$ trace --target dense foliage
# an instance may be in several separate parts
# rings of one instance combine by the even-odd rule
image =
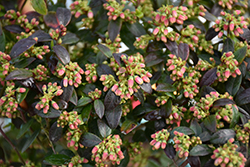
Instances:
[[[115,166],[156,167],[160,166],[183,167],[187,166],[196,167],[204,166],[241,167],[249,165],[250,101],[250,48],[249,11],[248,0],[93,0],[74,0],[68,9],[65,0],[52,1],[34,0],[2,0],[0,7],[0,111],[2,119],[10,123],[0,129],[0,166],[58,166],[67,167]]]

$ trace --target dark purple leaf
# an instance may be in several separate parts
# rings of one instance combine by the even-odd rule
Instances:
[[[126,135],[126,134],[130,133],[133,129],[137,127],[137,124],[135,122],[128,119],[126,120],[122,123],[121,130],[121,132]]]
[[[114,108],[115,109],[105,111],[105,117],[107,121],[107,122],[111,129],[115,129],[118,125],[120,122],[120,121],[122,114],[122,109],[121,105],[119,105]]]
[[[80,140],[80,143],[86,147],[92,147],[100,143],[101,142],[103,141],[99,138],[99,137],[92,133],[87,132],[85,133],[84,133]]]
[[[79,41],[79,39],[76,35],[76,34],[70,32],[66,32],[68,33],[60,39],[62,39],[62,44],[73,44]]]
[[[232,129],[222,129],[213,134],[210,140],[211,143],[214,144],[225,144],[230,138],[234,138],[235,136],[236,135],[234,130]]]
[[[98,99],[97,98],[94,102],[94,106],[96,113],[101,120],[104,114],[105,109],[104,105],[102,101]]]
[[[5,44],[6,38],[5,40],[5,35],[2,29],[2,25],[0,23],[0,51],[4,52],[5,50]]]
[[[211,10],[211,14],[215,15],[214,16],[218,17],[223,9],[218,3],[215,3]]]
[[[156,91],[161,92],[172,92],[176,91],[176,89],[173,85],[166,83],[162,83],[158,85],[156,89]]]
[[[145,58],[145,63],[147,67],[150,67],[158,64],[164,61],[164,59],[161,59],[157,57],[156,53],[149,53]]]
[[[81,107],[86,105],[92,102],[93,100],[89,97],[83,97],[78,100],[77,107]]]
[[[168,51],[169,49],[171,53],[175,55],[179,54],[178,53],[178,46],[176,42],[168,40],[166,44],[165,42],[165,44],[168,49]]]
[[[123,63],[124,64],[121,58],[122,55],[125,55],[128,59],[128,55],[123,53],[113,53],[113,58],[114,56],[115,60],[120,67]]]
[[[239,112],[247,118],[248,121],[250,118],[250,117],[249,113],[242,108],[238,106],[237,106],[239,110]],[[244,122],[243,124],[245,124]]]
[[[52,73],[53,73],[55,69],[58,62],[58,58],[57,60],[55,56],[50,56],[49,60],[48,61],[48,66],[51,72]]]
[[[11,50],[10,55],[12,59],[18,56],[27,50],[31,47],[36,44],[36,41],[34,39],[28,38],[24,38],[26,39],[22,39],[19,41],[13,46]]]
[[[235,96],[239,89],[242,81],[242,75],[237,75],[237,76],[236,78],[230,77],[226,83],[225,86],[226,91],[230,94],[230,95]]]
[[[67,26],[69,23],[71,19],[71,12],[70,10],[66,8],[58,7],[56,13],[56,15],[60,25],[63,24],[65,26]]]
[[[32,6],[35,10],[37,12],[43,15],[46,15],[48,11],[46,4],[44,0],[30,0]]]
[[[53,48],[53,49],[57,56],[61,61],[63,64],[68,64],[70,61],[70,56],[68,52],[63,46],[59,45],[55,45]]]
[[[213,150],[211,148],[204,144],[200,144],[202,145],[197,145],[190,150],[189,156],[203,156],[213,153]]]
[[[138,91],[134,93],[134,96],[140,101],[141,105],[144,105],[144,99],[143,92],[139,89]]]
[[[1,5],[3,5],[5,11],[11,10],[11,9],[16,11],[16,8],[17,0],[2,0],[4,1],[0,1]]]
[[[205,131],[199,135],[200,138],[202,142],[205,142],[210,140],[211,138],[211,136],[209,132],[207,131]]]
[[[61,82],[61,85],[63,92],[61,96],[60,97],[61,99],[67,102],[69,102],[70,98],[71,98],[73,93],[74,87],[70,85],[66,87],[65,88]]]
[[[215,22],[217,19],[217,17],[210,13],[206,11],[205,14],[204,18],[208,20],[209,21]]]
[[[138,86],[142,87],[140,88],[143,90],[147,93],[151,94],[153,90],[152,91],[152,87],[150,83],[144,83]]]
[[[191,128],[194,132],[196,136],[197,136],[202,133],[202,128],[196,119],[192,120],[192,121],[190,125],[190,130]]]
[[[208,41],[212,40],[213,38],[219,34],[219,32],[216,32],[213,27],[210,27],[206,33],[205,35],[205,39]]]
[[[105,110],[110,111],[114,110],[120,103],[121,99],[118,95],[117,97],[116,94],[110,89],[107,93],[105,97],[104,102]]]
[[[214,165],[214,161],[216,160],[210,159],[205,163],[206,164],[202,167],[217,167]]]
[[[239,110],[234,106],[232,106],[233,112],[233,114],[232,119],[230,124],[230,128],[234,128],[237,123],[239,122],[240,114]]]
[[[243,28],[244,33],[239,35],[241,36],[240,37],[248,42],[250,41],[250,31],[247,27],[247,29]]]
[[[247,46],[245,46],[241,48],[234,52],[234,56],[236,57],[234,57],[239,63],[240,65],[242,63],[246,56],[247,50]]]
[[[36,58],[32,57],[28,57],[30,58],[24,58],[20,61],[15,63],[15,67],[18,68],[25,68],[26,67],[36,60]]]
[[[103,138],[105,138],[111,134],[111,130],[107,124],[103,121],[99,119],[97,121],[98,128],[100,133]]]
[[[65,164],[69,162],[70,162],[71,157],[68,156],[63,154],[52,154],[52,155],[45,157],[45,163],[49,165],[59,165],[57,166],[61,165],[60,166]]]
[[[68,108],[68,104],[65,100],[59,99],[60,100],[56,100],[56,101],[58,105],[60,110],[64,110]]]
[[[145,115],[144,119],[147,120],[152,121],[153,120],[157,120],[161,119],[161,117],[158,110],[154,110],[150,112]]]
[[[232,39],[228,38],[224,41],[223,48],[222,54],[223,53],[230,52],[230,51],[234,52],[234,43]]]
[[[210,94],[210,92],[217,92],[215,89],[209,86],[204,86],[201,88],[200,95],[201,97],[205,97],[206,94]]]
[[[214,100],[213,107],[217,107],[224,106],[228,104],[234,104],[236,103],[232,100],[227,98],[221,98],[223,99],[219,99],[215,101]]]
[[[108,31],[109,37],[112,42],[114,42],[116,38],[120,31],[122,25],[122,21],[121,19],[117,19],[115,20],[111,20],[109,23],[108,27]]]
[[[11,32],[14,33],[20,34],[21,32],[25,32],[25,30],[21,27],[18,25],[8,25],[4,27],[5,30],[6,28],[6,30]]]
[[[111,74],[112,75],[116,78],[116,76],[114,72],[108,65],[104,64],[99,64],[101,65],[98,65],[97,69],[97,73],[99,77],[102,75],[107,75]]]
[[[29,38],[33,38],[37,37],[38,38],[38,42],[45,42],[53,40],[52,39],[49,34],[41,30],[38,30],[32,34]]]
[[[35,11],[30,11],[24,14],[26,15],[28,20],[29,20],[29,22],[34,18],[37,20],[39,20],[39,17],[42,15],[38,13]]]
[[[139,37],[146,34],[146,32],[144,28],[140,23],[136,22],[132,24],[126,23],[126,25],[127,27],[134,36]]]
[[[204,122],[204,126],[209,130],[212,132],[215,132],[216,130],[216,126],[217,122],[216,117],[215,115],[209,115],[209,116],[205,118],[203,122]]]
[[[74,104],[75,105],[77,105],[78,101],[77,93],[76,92],[74,88],[73,91],[71,98],[70,96],[70,102]]]
[[[215,67],[211,69],[204,74],[200,82],[200,87],[205,86],[209,86],[214,83],[214,82],[217,78],[217,73],[216,75],[217,69],[216,67]]]
[[[63,133],[63,129],[60,125],[58,128],[57,123],[57,122],[58,121],[54,122],[50,128],[49,133],[49,137],[52,142],[57,142],[62,136]]]
[[[201,162],[199,157],[197,156],[189,156],[188,158],[188,162],[191,167],[201,167]]]
[[[62,111],[57,110],[52,107],[51,106],[47,114],[45,114],[44,115],[43,110],[38,110],[34,108],[35,113],[39,116],[43,118],[49,118],[53,119],[54,118],[58,118],[60,116],[61,112]]]
[[[149,104],[150,103],[146,103],[142,106],[143,105],[139,105],[133,110],[132,111],[134,116],[137,116],[142,115],[146,113],[150,112],[157,109],[156,107]]]
[[[250,88],[246,89],[238,94],[236,96],[235,100],[236,104],[240,106],[246,104],[250,103]]]
[[[191,129],[187,127],[183,126],[181,126],[174,128],[171,132],[171,136],[175,135],[174,134],[174,131],[180,132],[186,134],[186,135],[190,135],[194,134],[194,131]]]
[[[168,99],[167,103],[162,106],[161,107],[161,108],[159,112],[160,116],[164,117],[165,118],[169,117],[170,113],[171,115],[172,109],[172,100],[170,99]]]
[[[166,149],[165,147],[164,151],[168,158],[173,159],[175,158],[176,154],[175,147],[174,149],[173,145],[169,144],[167,144]]]
[[[111,58],[112,57],[112,53],[108,47],[104,45],[100,44],[98,45],[97,46],[97,47],[106,57]]]
[[[59,26],[60,25],[55,12],[48,12],[48,14],[43,17],[44,19],[45,24],[49,27],[55,29],[57,29]]]
[[[184,43],[180,43],[178,47],[178,57],[179,57],[183,60],[187,60],[189,56],[189,48],[188,44]]]
[[[32,72],[28,71],[30,70],[22,69],[17,69],[9,73],[9,75],[4,79],[7,80],[24,80],[28,78],[33,76]]]

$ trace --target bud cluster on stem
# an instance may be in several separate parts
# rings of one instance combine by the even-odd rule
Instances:
[[[72,129],[68,128],[68,130],[66,134],[67,146],[69,148],[73,148],[74,150],[78,150],[79,146],[82,148],[84,147],[80,142],[79,144],[80,136],[81,138],[83,132],[82,131],[82,130],[78,128],[76,129]]]
[[[86,69],[85,74],[85,78],[88,83],[91,83],[94,82],[92,83],[96,82],[97,78],[97,72],[96,70],[97,64],[93,63],[95,64],[85,64]]]
[[[78,156],[80,155],[76,155],[72,157],[70,161],[67,165],[63,165],[60,167],[82,167],[82,165],[80,164],[84,163],[88,163],[88,160],[86,158],[82,157]]]
[[[192,143],[190,137],[187,135],[186,135],[183,133],[176,131],[174,131],[174,133],[175,137],[173,138],[174,144],[175,142],[174,147],[177,152],[179,152],[178,155],[180,158],[187,157],[188,157],[189,153],[189,149]]]
[[[249,138],[250,134],[248,130],[243,127],[243,128],[238,125],[237,124],[234,128],[236,134],[236,138],[237,140],[242,142],[244,144],[248,144],[249,142]]]
[[[186,61],[181,59],[182,58],[175,56],[177,55],[169,54],[169,59],[167,61],[166,66],[168,67],[167,70],[173,72],[170,75],[171,79],[174,81],[182,79],[184,76],[184,74],[187,68],[186,65]]]
[[[234,7],[232,6],[236,6],[239,1],[237,0],[219,0],[218,3],[218,4],[224,8],[228,8],[230,10]],[[241,5],[245,7],[246,9],[248,5],[248,3],[246,1],[240,1]]]
[[[60,115],[57,121],[57,126],[59,127],[61,126],[63,128],[68,125],[71,130],[78,129],[78,126],[83,124],[84,122],[80,119],[78,114],[77,111],[70,111],[72,112],[63,111]]]
[[[184,116],[184,112],[188,111],[187,110],[185,107],[181,107],[173,105],[172,106],[172,111],[168,118],[166,119],[166,123],[169,124],[177,123],[181,121]]]
[[[88,96],[93,100],[99,99],[101,97],[102,91],[97,88],[95,90],[88,93]]]
[[[163,129],[159,131],[158,131],[150,136],[152,137],[150,138],[153,138],[153,140],[151,140],[150,145],[151,145],[154,147],[152,148],[158,150],[160,148],[165,149],[168,142],[168,141],[170,134],[167,129]]]
[[[42,60],[44,55],[45,55],[45,54],[50,52],[49,46],[48,45],[45,45],[41,46],[33,46],[27,51],[22,54],[26,57],[37,57],[37,58]]]
[[[39,64],[35,69],[31,70],[33,72],[34,76],[35,79],[39,81],[43,81],[48,79],[49,77],[49,70],[43,65]]]
[[[67,28],[62,24],[58,27],[60,28],[55,29],[51,29],[49,35],[50,35],[52,39],[56,40],[58,44],[61,44],[62,43],[62,39],[59,37],[61,37],[65,36],[67,32]]]
[[[141,154],[143,147],[142,145],[144,144],[141,142],[132,142],[134,143],[129,143],[128,151],[129,150],[128,152],[130,157],[130,158],[134,158],[139,155]]]

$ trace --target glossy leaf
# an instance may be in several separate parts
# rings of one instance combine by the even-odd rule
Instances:
[[[192,120],[192,121],[190,125],[190,130],[191,128],[194,132],[196,136],[197,136],[202,133],[202,128],[196,119]]]
[[[4,26],[4,29],[13,33],[21,34],[19,33],[24,32],[26,31],[21,27],[18,25],[12,24],[14,25],[8,25]]]
[[[1,22],[0,25],[0,51],[4,52],[5,50],[5,40],[6,42],[4,31],[3,33]]]
[[[98,64],[97,71],[98,76],[105,75],[105,74],[109,75],[110,74],[114,76],[115,76],[115,74],[113,70],[106,64],[100,64],[99,66]]]
[[[215,3],[211,10],[211,14],[215,15],[214,16],[218,17],[223,9],[218,3]]]
[[[57,124],[57,120],[56,122],[54,122],[50,128],[49,133],[49,138],[52,142],[56,142],[62,137],[63,133],[63,129],[60,125],[58,128]]]
[[[70,32],[66,32],[68,33],[60,39],[62,39],[62,44],[74,44],[78,42],[79,40],[79,39],[76,35],[76,34]]]
[[[200,82],[200,87],[205,86],[209,86],[214,83],[214,82],[217,78],[217,73],[216,75],[217,69],[216,67],[215,67],[211,69],[206,72],[203,76]]]
[[[98,45],[97,46],[97,47],[106,57],[111,58],[112,57],[112,53],[108,47],[104,45],[100,44]]]
[[[205,39],[208,41],[212,40],[215,36],[217,36],[219,32],[216,32],[213,27],[210,27],[206,33],[205,35]]]
[[[137,124],[134,122],[128,119],[126,120],[122,123],[121,130],[121,132],[126,135],[126,134],[130,133],[133,129],[137,127]]]
[[[86,105],[92,102],[93,100],[89,97],[83,97],[78,100],[77,107],[81,107]]]
[[[211,136],[209,132],[207,131],[205,131],[199,135],[200,138],[202,142],[205,142],[210,140],[211,138]]]
[[[136,22],[132,24],[126,23],[126,25],[127,27],[134,36],[139,37],[146,34],[146,32],[144,28],[140,23]]]
[[[143,105],[138,105],[132,112],[133,115],[136,116],[144,114],[152,111],[158,109],[156,107],[149,104],[150,103],[146,103],[142,106]]]
[[[217,17],[210,13],[206,11],[205,14],[204,18],[210,21],[211,21],[215,22],[217,19]]]
[[[196,156],[189,156],[188,158],[188,162],[191,167],[201,167],[201,164],[200,157]]]
[[[36,58],[32,57],[28,57],[30,58],[24,58],[20,61],[15,63],[15,67],[18,68],[25,68],[26,67],[36,60]]]
[[[135,142],[140,142],[138,141],[144,142],[146,140],[145,131],[141,130],[143,129],[137,129],[139,130],[135,131],[135,135],[134,133],[132,140]]]
[[[238,94],[236,96],[235,100],[236,104],[240,106],[246,104],[250,103],[250,88],[246,89]]]
[[[108,27],[108,31],[109,37],[112,42],[114,42],[121,29],[122,24],[122,20],[121,19],[117,19],[115,20],[111,20],[109,23]]]
[[[190,135],[194,134],[194,131],[191,129],[187,127],[183,126],[181,126],[174,128],[171,132],[171,136],[175,135],[174,134],[174,131],[180,132],[185,134],[186,135]]]
[[[242,75],[237,75],[236,78],[230,77],[226,83],[225,86],[226,91],[230,94],[230,95],[235,96],[239,89],[242,81]]]
[[[33,76],[33,73],[28,70],[24,69],[17,69],[9,73],[9,75],[4,79],[7,80],[24,80],[28,78]]]
[[[228,38],[224,41],[222,53],[231,51],[234,52],[234,43],[232,39]]]
[[[22,93],[17,93],[16,95],[16,99],[19,105],[24,99],[25,99],[29,91],[29,89],[26,89],[26,91]]]
[[[204,126],[209,130],[212,132],[215,132],[216,130],[216,126],[217,122],[216,117],[215,115],[209,115],[209,116],[205,118],[203,122],[204,122]]]
[[[160,83],[162,84],[158,84],[156,91],[161,92],[173,92],[177,90],[173,85],[166,83]]]
[[[27,123],[23,124],[22,125],[16,137],[16,139],[18,139],[24,135],[29,129],[34,121],[34,119],[30,119]]]
[[[10,55],[12,59],[18,56],[27,50],[31,47],[36,44],[36,41],[33,39],[29,38],[25,38],[20,40],[12,47],[10,54]]]
[[[63,64],[68,64],[70,61],[70,56],[68,52],[63,46],[59,45],[55,45],[53,48],[53,49],[57,56],[61,61]]]
[[[165,147],[164,151],[168,158],[173,159],[175,158],[176,154],[175,148],[174,148],[172,144],[167,144],[166,149]]]
[[[34,8],[36,12],[40,13],[42,15],[46,15],[48,10],[47,11],[47,7],[46,4],[44,0],[31,0],[31,4],[33,8]]]
[[[104,138],[110,135],[111,134],[111,130],[109,126],[103,121],[99,119],[97,121],[98,128],[100,133],[103,138]]]
[[[230,124],[230,128],[234,128],[237,123],[238,123],[240,115],[239,111],[233,104],[232,108],[233,110],[233,114],[232,119]]]
[[[143,90],[147,93],[151,94],[153,90],[152,91],[152,87],[150,83],[146,83],[144,82],[143,84],[139,85],[141,88]]]
[[[234,57],[239,63],[240,65],[242,63],[246,56],[247,50],[247,46],[245,46],[241,48],[234,52],[234,56],[236,57]]]
[[[63,85],[61,82],[61,87],[63,91],[62,95],[60,97],[61,99],[67,102],[69,101],[72,96],[74,88],[74,87],[70,85],[66,87],[62,86]]]
[[[36,130],[26,141],[21,150],[22,154],[25,150],[26,152],[26,150],[34,141],[40,132],[40,130]]]
[[[80,142],[80,143],[86,147],[92,147],[98,144],[102,141],[99,137],[92,133],[88,132],[87,132],[81,137]]]
[[[84,106],[81,112],[81,116],[84,123],[87,123],[90,117],[90,114],[92,110],[93,106],[92,104],[87,104],[89,105]]]
[[[138,91],[134,93],[134,96],[140,101],[141,105],[144,105],[144,99],[143,92],[139,89]]]
[[[160,58],[159,58],[156,53],[149,53],[145,58],[145,63],[147,67],[149,67],[159,64],[165,60]]]
[[[176,42],[169,40],[168,40],[166,44],[165,42],[165,44],[168,49],[168,51],[169,49],[171,53],[175,55],[178,55],[178,46]]]
[[[48,14],[43,17],[44,19],[45,24],[49,27],[55,29],[57,29],[59,26],[60,25],[55,12],[51,12],[51,11],[47,13]]]
[[[217,107],[224,106],[228,104],[234,104],[236,103],[232,100],[227,98],[223,98],[219,99],[215,101],[214,100],[213,107]]]
[[[51,165],[63,165],[69,162],[70,162],[71,157],[68,156],[63,154],[53,154],[51,155],[46,157],[45,159],[46,163],[47,163]]]
[[[107,122],[111,129],[115,129],[118,125],[120,122],[120,121],[122,114],[122,109],[121,105],[119,105],[114,108],[115,109],[105,111],[105,117],[107,121]]]
[[[67,26],[69,23],[71,19],[71,12],[70,10],[66,8],[58,7],[56,11],[56,16],[58,20],[60,25],[63,24],[61,25]]]
[[[187,60],[189,56],[189,48],[188,44],[184,43],[180,43],[178,47],[178,57],[179,57],[183,60]]]
[[[34,32],[29,38],[33,38],[32,39],[36,37],[39,39],[36,41],[41,42],[45,42],[53,40],[52,39],[49,34],[41,30],[38,30]]]
[[[107,111],[111,111],[115,109],[120,103],[121,99],[118,95],[117,97],[116,94],[110,89],[107,93],[105,97],[104,102],[105,110]]]
[[[235,136],[236,135],[234,130],[232,129],[222,129],[213,134],[210,140],[211,143],[214,144],[223,144],[227,142],[230,138],[234,138]]]
[[[202,145],[197,145],[191,149],[189,155],[192,156],[203,156],[213,153],[213,150],[211,148],[204,144],[200,144]]]
[[[97,99],[94,101],[94,106],[96,113],[101,120],[102,118],[103,117],[105,108],[103,102],[101,100]]]

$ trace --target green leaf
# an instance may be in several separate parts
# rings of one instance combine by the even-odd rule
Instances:
[[[4,31],[3,33],[1,22],[0,25],[0,51],[4,52],[5,50],[5,40],[6,42]]]
[[[198,123],[196,119],[195,119],[193,120],[192,121],[190,126],[190,130],[191,128],[194,132],[196,136],[197,136],[202,133],[202,128],[199,123]]]
[[[81,116],[84,123],[87,123],[89,119],[90,115],[90,114],[92,110],[93,105],[91,104],[86,105],[88,106],[84,106],[82,111],[81,112]]]
[[[24,93],[18,93],[16,94],[16,98],[19,105],[24,99],[25,99],[29,91],[29,90],[27,87],[26,90]]]
[[[83,97],[78,100],[77,107],[81,107],[86,105],[92,102],[93,100],[89,97]]]
[[[136,22],[132,24],[126,23],[126,25],[127,27],[134,36],[139,37],[143,35],[147,34],[144,28],[139,22]]]
[[[96,113],[100,119],[103,117],[105,108],[103,102],[101,100],[97,99],[94,101],[94,106]]]
[[[80,142],[80,143],[86,147],[92,147],[100,143],[101,142],[103,141],[99,138],[99,137],[92,133],[88,132],[87,132],[81,137]]]
[[[230,128],[234,128],[236,124],[237,124],[239,120],[240,114],[237,108],[233,105],[232,107],[233,111],[233,116],[230,124]]]
[[[247,51],[247,46],[245,46],[241,48],[234,52],[234,56],[236,57],[234,57],[239,63],[240,64],[241,64],[245,58]]]
[[[192,156],[204,156],[212,153],[214,151],[206,145],[204,144],[200,144],[202,145],[197,145],[190,150],[189,155]]]
[[[22,125],[16,137],[16,139],[18,139],[22,136],[28,131],[34,120],[35,119],[30,119],[26,124],[22,124]]]
[[[204,132],[199,135],[199,136],[203,143],[204,142],[209,141],[211,138],[211,136],[209,132],[208,131],[204,131]]]
[[[108,31],[109,37],[112,42],[112,44],[115,40],[121,29],[122,23],[122,19],[118,19],[114,20],[111,20],[109,23],[108,27]]]
[[[111,130],[107,124],[103,121],[99,119],[98,118],[97,123],[99,131],[103,138],[104,138],[110,135],[111,134]]]
[[[223,144],[227,142],[230,138],[234,138],[235,136],[236,135],[234,130],[232,129],[222,129],[213,134],[210,140],[211,143],[214,144]]]
[[[32,6],[36,11],[37,12],[41,14],[42,15],[46,15],[47,13],[47,8],[46,4],[44,0],[31,0],[31,4]]]
[[[236,95],[235,101],[237,105],[241,106],[242,105],[250,103],[250,88],[244,90],[243,91]]]
[[[128,120],[126,120],[122,123],[121,130],[122,133],[127,134],[133,130],[133,129],[137,127],[137,124],[136,123],[132,121],[127,119]]]
[[[97,46],[97,47],[105,56],[109,58],[113,57],[112,54],[112,53],[108,47],[104,45],[100,44],[98,45]]]
[[[33,76],[33,73],[31,71],[24,69],[17,69],[9,73],[9,75],[4,79],[7,80],[24,80],[28,78]]]
[[[163,92],[173,92],[177,90],[174,86],[168,83],[162,83],[158,85],[156,89],[156,91]]]
[[[212,132],[215,132],[216,130],[216,126],[217,122],[216,117],[215,115],[210,115],[206,118],[205,118],[203,122],[204,122],[204,126],[209,130]]]
[[[26,150],[34,141],[39,134],[40,132],[40,130],[36,130],[26,141],[22,148],[21,152],[23,153],[25,150],[26,152]]]
[[[185,134],[186,135],[190,135],[194,134],[194,131],[193,130],[189,128],[184,126],[179,126],[181,127],[177,127],[175,128],[170,132],[171,136],[174,136],[174,131],[180,132]]]
[[[231,76],[228,80],[225,85],[225,88],[228,93],[233,96],[235,96],[239,89],[242,81],[242,75],[238,75],[236,76],[238,77],[234,78]]]
[[[62,165],[67,163],[71,161],[69,160],[72,159],[68,156],[63,154],[53,154],[45,158],[46,163],[49,163],[51,165]]]

